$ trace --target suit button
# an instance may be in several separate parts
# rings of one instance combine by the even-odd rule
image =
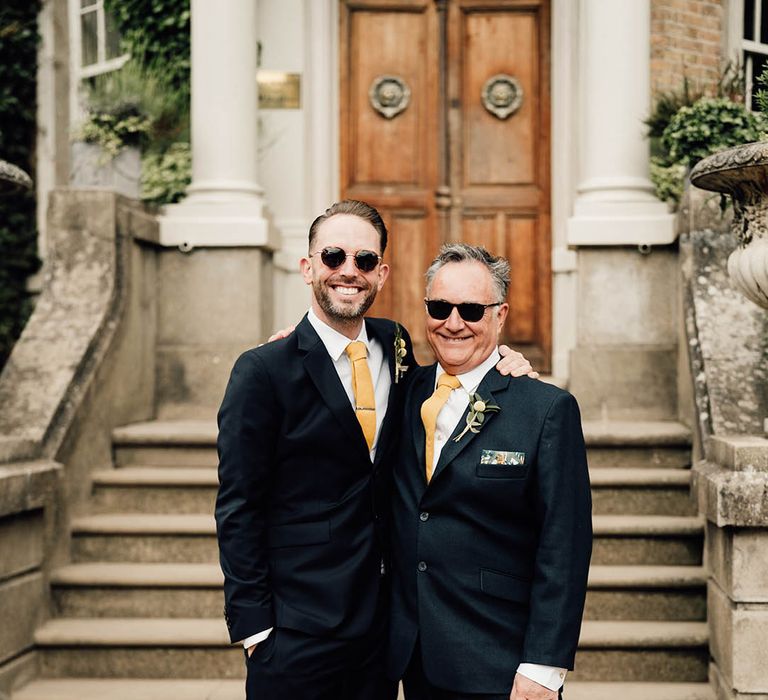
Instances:
[[[426,522],[428,520],[430,516],[428,512],[421,512],[419,516],[419,517],[422,522]]]
[[[424,572],[428,569],[426,562],[422,561],[420,561],[417,566],[418,571],[420,572]]]

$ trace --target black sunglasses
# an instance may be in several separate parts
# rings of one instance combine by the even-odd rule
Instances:
[[[457,309],[460,316],[465,322],[476,322],[482,319],[487,308],[501,305],[504,302],[499,302],[487,304],[468,302],[456,304],[443,300],[436,300],[424,299],[429,316],[436,320],[444,320],[448,318],[452,312],[453,308]]]
[[[326,247],[320,251],[310,255],[310,257],[319,254],[324,265],[331,269],[336,269],[343,265],[347,257],[353,257],[356,267],[363,272],[370,272],[375,269],[382,257],[372,251],[365,250],[361,250],[353,254],[347,253],[344,249],[337,247]]]

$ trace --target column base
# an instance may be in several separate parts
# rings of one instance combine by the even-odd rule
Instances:
[[[675,216],[669,213],[666,205],[658,201],[654,202],[581,202],[577,201],[574,214],[567,222],[568,245],[577,246],[656,245],[668,245],[676,240]]]
[[[235,202],[182,203],[165,207],[164,214],[159,217],[159,236],[157,242],[160,246],[177,247],[186,250],[202,247],[257,247],[274,250],[279,247],[279,236],[269,218],[265,216],[261,202]]]

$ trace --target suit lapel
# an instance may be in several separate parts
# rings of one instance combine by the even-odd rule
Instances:
[[[316,387],[322,400],[351,438],[352,444],[363,451],[367,459],[369,459],[368,451],[365,439],[354,411],[326,349],[319,337],[305,316],[296,328],[299,350],[306,352],[304,364],[309,377]]]
[[[484,422],[478,433],[467,431],[458,442],[454,441],[466,427],[466,418],[469,412],[469,405],[462,415],[451,436],[441,452],[439,460],[435,468],[430,485],[434,482],[441,472],[465,450],[472,441],[477,438],[499,412],[486,413]],[[483,379],[476,392],[488,403],[493,403],[500,405],[495,395],[507,389],[510,382],[510,377],[502,375],[493,367]]]

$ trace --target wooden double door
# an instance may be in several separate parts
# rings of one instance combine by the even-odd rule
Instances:
[[[545,371],[550,368],[551,338],[549,30],[549,0],[340,0],[341,97],[341,196],[369,201],[382,212],[391,234],[385,257],[393,272],[370,313],[399,320],[410,330],[421,360],[430,360],[424,333],[424,272],[443,242],[461,241],[482,245],[511,262],[510,310],[503,338]]]

